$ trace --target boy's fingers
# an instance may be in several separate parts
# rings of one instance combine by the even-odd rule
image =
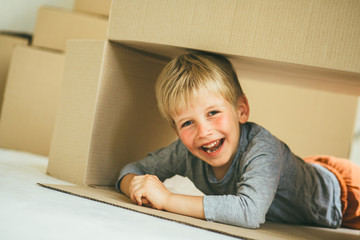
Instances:
[[[152,206],[151,202],[146,198],[142,197],[142,204],[148,206]]]
[[[142,195],[138,193],[140,192],[134,192],[131,197],[131,200],[137,204],[140,205],[142,204],[142,199],[141,201]]]

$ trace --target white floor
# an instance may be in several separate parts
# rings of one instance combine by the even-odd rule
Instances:
[[[186,225],[113,206],[82,198],[41,187],[36,183],[63,184],[70,184],[54,178],[46,174],[48,158],[23,152],[8,150],[0,148],[0,240],[31,239],[41,240],[74,239],[78,240],[107,239],[151,240],[156,239],[204,239],[208,240],[223,239],[236,239],[229,236]],[[360,239],[360,231],[347,229],[339,229],[335,230],[298,226],[269,224],[261,230],[272,236],[280,236],[286,239],[304,239],[304,235],[311,236],[315,239]],[[179,177],[166,182],[166,186],[172,191],[197,195],[202,193],[195,189],[190,181],[184,181]]]
[[[46,174],[47,158],[21,152],[0,149],[0,239],[8,240],[19,239],[53,240],[60,239],[90,239],[144,239],[148,240],[153,239],[205,239],[209,240],[222,239],[235,239],[231,237],[166,220],[81,198],[65,194],[38,186],[36,182],[60,184],[67,184]]]

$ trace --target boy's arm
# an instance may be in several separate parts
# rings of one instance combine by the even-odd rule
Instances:
[[[203,205],[203,196],[195,196],[176,194],[172,194],[165,208],[163,208],[167,211],[198,218],[203,219],[205,219],[205,217]]]
[[[129,174],[124,176],[120,184],[121,191],[125,194],[130,197],[132,201],[133,201],[139,205],[148,205],[154,208],[180,214],[194,217],[204,219],[205,217],[203,207],[203,196],[191,196],[187,195],[175,194],[167,190],[163,184],[156,176],[152,175],[146,175],[138,176],[134,174]]]

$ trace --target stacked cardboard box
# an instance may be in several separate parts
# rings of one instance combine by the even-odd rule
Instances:
[[[1,109],[3,100],[3,96],[7,78],[11,57],[15,46],[20,45],[27,45],[29,42],[29,37],[24,37],[16,34],[4,33],[0,33],[0,115],[1,113]]]
[[[64,55],[56,52],[40,50],[35,48],[18,46],[14,51],[10,66],[1,118],[0,129],[0,147],[26,151],[47,156],[49,151],[57,108],[62,86],[64,62]]]
[[[74,10],[84,12],[102,15],[105,16],[109,16],[111,5],[111,0],[75,0],[74,5]]]
[[[7,86],[5,91],[4,102],[0,124],[0,147],[25,151],[48,156],[52,137],[57,109],[60,99],[64,69],[65,57],[64,53],[67,40],[72,39],[106,39],[108,17],[103,15],[50,7],[43,7],[39,8],[33,39],[32,46],[23,48],[17,47],[13,56],[10,67]],[[104,2],[104,5],[109,4]]]
[[[66,41],[70,39],[95,39],[102,40],[106,39],[108,18],[104,16],[63,9],[47,7],[41,7],[38,12],[38,16],[34,33],[33,45],[61,51],[65,51],[66,47]]]
[[[224,2],[215,1],[113,0],[109,24],[108,41],[74,41],[68,45],[63,92],[50,153],[48,171],[52,175],[82,185],[113,186],[119,170],[127,163],[143,157],[149,152],[169,142],[175,135],[157,112],[153,86],[159,71],[171,58],[190,49],[196,49],[215,52],[226,55],[233,63],[250,101],[251,120],[258,122],[289,143],[294,152],[302,156],[310,154],[329,154],[348,157],[357,99],[360,94],[360,49],[358,43],[360,39],[359,17],[360,5],[358,1],[296,1],[243,1],[231,0]],[[295,234],[300,238],[310,238],[316,235],[293,229],[284,232],[270,224],[257,231],[203,221],[132,205],[115,193],[82,186],[49,186],[49,187],[115,205],[239,237],[285,239]]]

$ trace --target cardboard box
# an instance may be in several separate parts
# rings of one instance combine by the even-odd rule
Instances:
[[[0,33],[0,114],[2,105],[4,91],[6,83],[7,76],[11,58],[14,48],[17,45],[27,45],[29,41],[28,38],[21,37],[14,35]]]
[[[41,7],[39,9],[36,23],[34,33],[33,45],[62,51],[65,51],[66,45],[66,41],[70,39],[88,39],[105,40],[107,32],[107,17],[98,16],[91,14],[76,12],[64,9],[47,7]]]
[[[183,1],[161,0],[146,1],[142,0],[127,1],[115,0],[112,5],[108,37],[112,41],[126,42],[138,48],[142,47],[140,43],[152,43],[198,49],[258,59],[324,68],[342,71],[346,71],[350,76],[322,82],[324,89],[329,85],[337,84],[350,93],[360,95],[360,27],[360,2],[356,0],[343,1],[339,0],[332,1],[320,0],[311,1],[303,0],[280,1],[282,0],[261,1],[231,0],[225,3],[214,0],[205,1],[187,0]],[[155,53],[160,51],[153,46]],[[312,83],[308,82],[310,88]]]
[[[65,55],[57,53],[24,46],[17,46],[14,50],[11,62],[4,96],[4,100],[0,123],[0,147],[24,151],[47,156],[49,151],[59,99],[61,94]]]
[[[74,10],[79,11],[95,14],[103,15],[105,16],[109,16],[110,9],[111,7],[111,0],[75,0],[74,5]]]
[[[327,235],[322,228],[319,232],[310,232],[315,229],[267,223],[257,230],[244,229],[137,206],[119,194],[107,189],[99,189],[98,186],[113,186],[120,168],[128,162],[138,160],[147,153],[169,143],[175,137],[168,125],[164,123],[157,112],[153,84],[162,67],[173,57],[190,49],[208,50],[226,55],[233,63],[250,100],[251,120],[257,121],[272,131],[280,138],[291,142],[292,147],[298,155],[317,154],[348,155],[357,99],[360,94],[359,54],[358,3],[354,1],[300,1],[228,1],[224,4],[217,1],[114,0],[111,8],[108,42],[71,42],[68,47],[64,90],[51,149],[48,171],[51,175],[85,186],[46,186],[52,189],[171,220],[237,237],[256,239],[320,239],[324,236],[335,239],[350,235],[337,235],[337,230]],[[335,148],[344,139],[346,144]],[[301,132],[301,137],[291,138]],[[358,231],[350,237],[358,237]]]
[[[63,95],[57,118],[49,159],[48,171],[50,175],[78,184],[109,186],[113,185],[119,171],[126,163],[143,158],[150,152],[167,145],[176,137],[169,124],[163,121],[158,113],[153,86],[158,74],[169,59],[109,42],[97,41],[69,41],[66,56],[66,60]],[[303,88],[263,81],[244,71],[238,73],[250,102],[251,115],[249,120],[257,122],[270,130],[278,137],[288,143],[295,153],[301,156],[316,154],[327,154],[348,158],[357,104],[357,97],[313,89]],[[285,77],[275,73],[267,73],[268,79]],[[232,59],[235,66],[240,69],[247,65]],[[165,47],[171,52],[184,52],[184,49]],[[334,108],[338,112],[334,123]],[[306,75],[300,76],[306,80]]]
[[[66,56],[63,92],[55,127],[49,158],[48,173],[51,175],[67,181],[79,184],[112,186],[116,180],[119,170],[124,164],[145,157],[148,152],[168,144],[175,139],[175,134],[171,128],[162,118],[158,112],[155,96],[153,89],[156,77],[169,59],[150,55],[133,49],[103,41],[69,41]]]

